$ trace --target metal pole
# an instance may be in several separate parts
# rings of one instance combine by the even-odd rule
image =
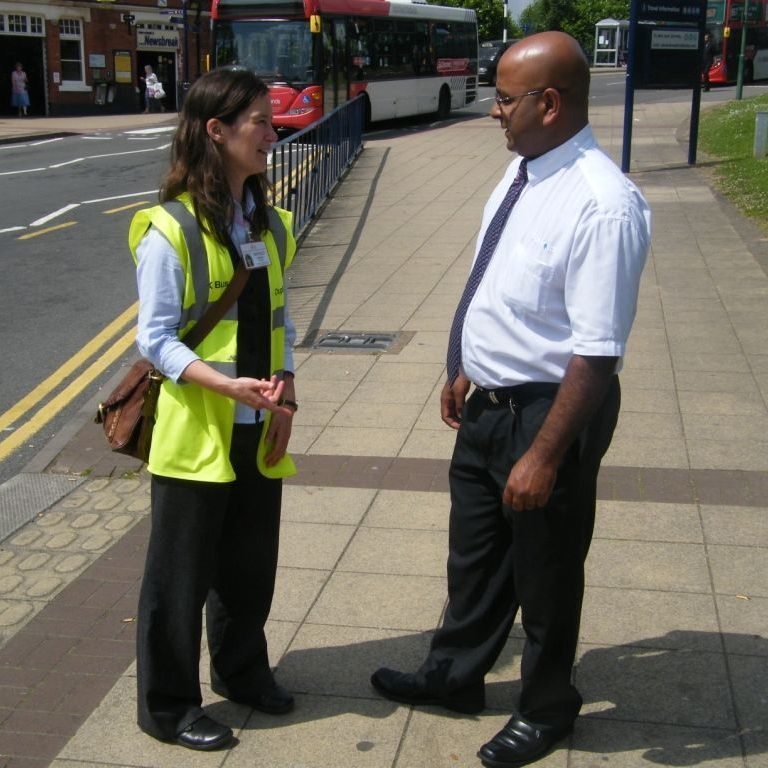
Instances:
[[[184,81],[183,86],[185,93],[189,86],[189,34],[188,11],[188,0],[182,0],[183,20],[183,45],[184,67]]]
[[[744,0],[744,6],[742,22],[739,59],[738,60],[736,97],[737,101],[742,99],[744,72],[745,54],[747,30],[747,24],[748,4],[749,0]]]
[[[628,55],[626,76],[625,97],[624,122],[621,171],[625,173],[629,172],[630,167],[634,94],[634,71],[636,60],[637,29],[639,10],[639,0],[632,0],[630,10],[630,22],[628,40]]]
[[[502,0],[503,10],[503,32],[502,39],[505,44],[507,40],[507,17],[508,13],[507,0]]]

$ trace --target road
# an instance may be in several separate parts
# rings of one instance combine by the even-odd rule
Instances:
[[[155,201],[161,176],[167,166],[170,128],[130,132],[76,136],[0,146],[0,245],[6,279],[0,282],[0,338],[4,361],[0,403],[0,483],[14,475],[73,414],[126,355],[131,341],[120,343],[133,325],[133,313],[127,311],[136,302],[134,272],[126,242],[127,227],[134,209]],[[49,403],[64,385],[80,381],[84,391]],[[83,370],[106,351],[117,353],[116,359],[105,361],[84,377]],[[29,394],[52,377],[51,391],[40,398]],[[20,445],[7,456],[9,438],[20,439]],[[124,319],[104,335],[103,330],[122,315]],[[68,363],[79,363],[72,372],[60,370]],[[35,432],[35,426],[44,423],[43,430]],[[40,410],[47,406],[52,418]]]
[[[102,133],[0,146],[0,249],[5,279],[0,282],[0,344],[3,351],[3,374],[0,380],[0,484],[16,474],[56,432],[75,415],[119,365],[133,354],[132,344],[136,297],[133,267],[126,243],[127,227],[134,210],[156,200],[159,183],[166,168],[171,135],[169,127],[109,134]],[[624,74],[600,71],[592,78],[591,104],[612,105],[624,103]],[[490,112],[494,89],[481,86],[477,101],[454,116],[473,117]],[[373,132],[423,130],[430,120],[400,120],[374,126]],[[636,102],[690,99],[690,92],[670,91],[637,91]],[[730,87],[702,94],[704,103],[733,99],[735,89]],[[764,85],[748,87],[745,97],[767,90]]]

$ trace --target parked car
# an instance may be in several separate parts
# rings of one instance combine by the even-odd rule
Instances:
[[[491,85],[495,85],[496,81],[496,71],[499,59],[506,49],[517,40],[510,39],[505,42],[501,40],[493,40],[480,42],[479,47],[478,76],[479,82]]]

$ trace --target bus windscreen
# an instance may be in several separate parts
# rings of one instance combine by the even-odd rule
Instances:
[[[312,35],[306,22],[294,20],[259,20],[258,22],[246,21],[226,21],[218,24],[215,39],[215,60],[218,65],[239,65],[247,67],[269,84],[286,84],[298,88],[316,81],[312,57]]]

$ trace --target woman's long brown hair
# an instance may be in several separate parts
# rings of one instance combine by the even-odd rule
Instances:
[[[267,84],[247,69],[225,67],[206,73],[193,84],[186,96],[171,151],[171,166],[160,189],[160,202],[176,199],[182,192],[188,192],[192,199],[195,214],[202,227],[223,243],[229,241],[229,228],[234,214],[234,205],[218,145],[208,136],[206,124],[213,117],[228,125],[233,124],[243,110],[250,106],[253,100],[268,93]],[[267,228],[268,184],[265,173],[248,177],[245,184],[252,194],[256,205],[253,227],[258,234]]]

